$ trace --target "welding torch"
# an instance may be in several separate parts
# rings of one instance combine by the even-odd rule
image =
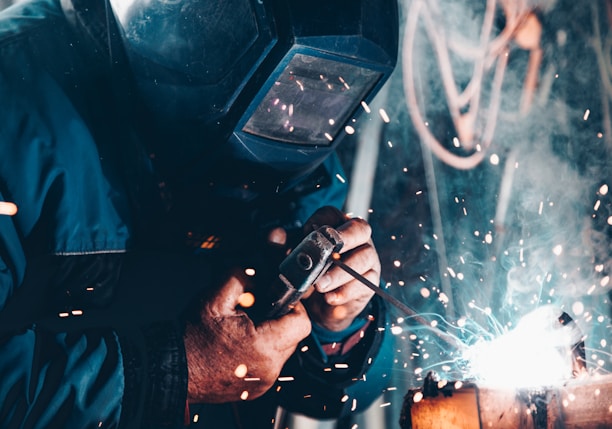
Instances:
[[[466,349],[466,345],[453,336],[435,327],[411,308],[351,268],[342,261],[340,253],[343,243],[338,232],[330,226],[322,226],[307,235],[287,256],[279,266],[279,281],[274,282],[267,290],[263,300],[257,299],[260,304],[258,308],[251,312],[251,317],[257,321],[275,318],[285,315],[319,278],[333,265],[337,266],[362,283],[385,301],[395,307],[406,316],[426,327],[441,340],[458,350]]]

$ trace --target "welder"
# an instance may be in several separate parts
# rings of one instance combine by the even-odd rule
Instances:
[[[205,427],[265,428],[272,425],[277,407],[317,418],[337,418],[366,409],[382,391],[389,355],[384,302],[345,272],[332,267],[289,312],[264,320],[251,319],[244,295],[267,287],[284,256],[308,233],[326,224],[338,232],[342,261],[372,282],[380,283],[380,264],[367,222],[341,213],[347,184],[335,150],[367,102],[371,100],[395,67],[398,21],[396,0],[281,1],[241,0],[23,0],[0,13],[0,202],[14,204],[18,212],[0,217],[0,427],[65,428],[122,427],[180,427],[196,420]]]

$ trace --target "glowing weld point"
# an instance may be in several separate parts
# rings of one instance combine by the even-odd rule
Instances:
[[[4,202],[0,202],[0,215],[5,215],[12,216],[16,214],[18,210],[17,206],[14,203],[10,202],[6,202],[2,201]]]

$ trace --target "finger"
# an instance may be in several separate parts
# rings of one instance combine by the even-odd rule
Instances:
[[[261,334],[274,338],[276,347],[280,349],[289,349],[293,350],[299,341],[300,341],[310,334],[311,330],[311,324],[305,308],[301,302],[298,302],[290,312],[283,316],[277,319],[268,320],[257,327],[257,331]]]
[[[367,244],[360,247],[349,253],[345,253],[342,259],[345,264],[348,265],[360,274],[365,274],[371,270],[380,275],[380,261],[377,252],[371,245]],[[353,280],[353,276],[339,267],[332,265],[332,267],[319,279],[315,285],[316,290],[323,293],[334,289]]]
[[[352,218],[336,228],[343,242],[343,246],[340,253],[344,253],[371,241],[372,229],[368,222],[360,218]]]
[[[351,278],[351,280],[339,287],[329,292],[323,294],[323,298],[326,304],[331,306],[350,305],[356,304],[359,305],[367,303],[374,294],[374,291],[362,284],[359,280]],[[378,279],[378,275],[373,269],[364,274],[364,277],[376,284]]]

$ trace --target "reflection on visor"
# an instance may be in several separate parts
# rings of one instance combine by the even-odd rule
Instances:
[[[296,53],[243,128],[243,131],[260,137],[289,143],[311,145],[329,145],[350,115],[383,74],[378,72],[358,66]]]

